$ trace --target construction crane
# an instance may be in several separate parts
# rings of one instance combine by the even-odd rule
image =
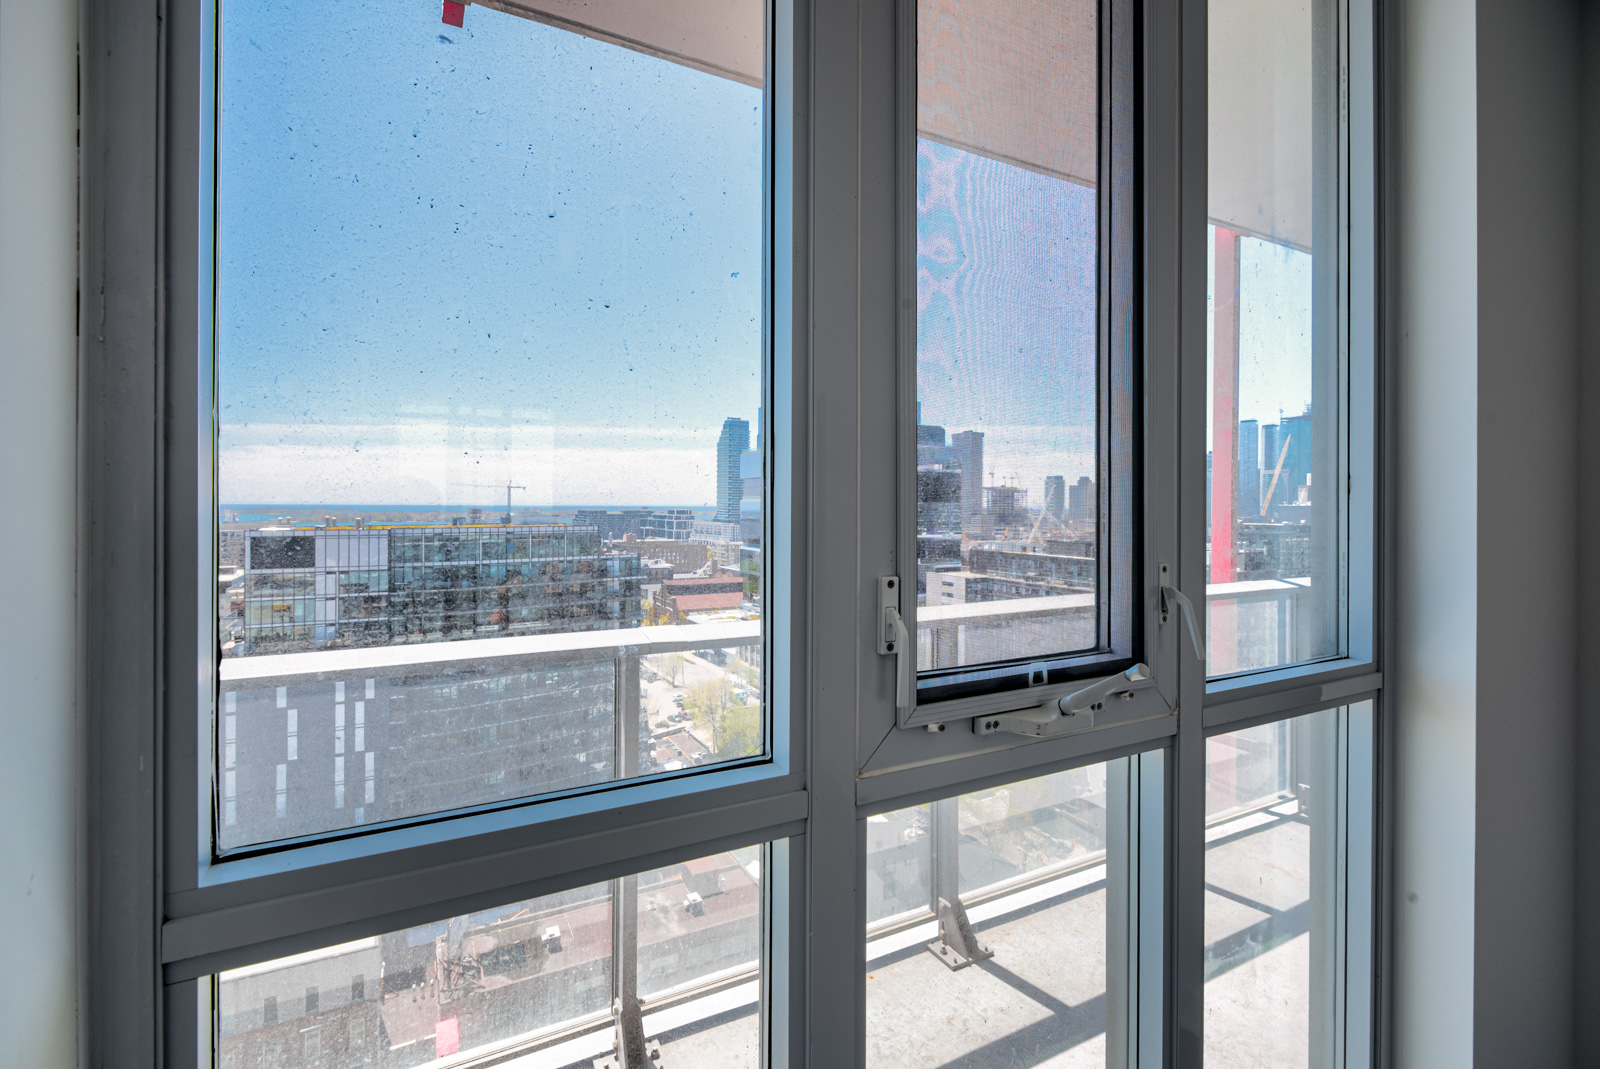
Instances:
[[[528,489],[524,486],[513,484],[509,480],[504,484],[462,484],[468,487],[475,488],[500,489],[503,485],[506,492],[506,510],[501,519],[502,524],[510,525],[512,521],[511,502],[511,492],[515,489]]]

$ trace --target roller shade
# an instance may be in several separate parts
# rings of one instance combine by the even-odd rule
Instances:
[[[765,4],[760,0],[476,0],[477,5],[513,14],[753,86],[761,86],[764,75],[765,45]]]
[[[1096,0],[918,0],[918,130],[921,137],[1090,186],[1096,182],[1098,49]],[[1209,0],[1209,215],[1218,225],[1303,249],[1312,245],[1312,0]],[[762,84],[764,65],[764,4],[759,0],[476,0],[480,4],[751,85]]]
[[[922,137],[1082,184],[1095,185],[1097,173],[1098,50],[1096,0],[918,0],[918,134]]]
[[[1096,1],[1086,0],[918,0],[919,135],[953,146],[1088,185],[1095,181],[1097,73]],[[762,83],[764,64],[764,4],[758,0],[480,0],[476,3],[755,86]]]
[[[1311,0],[1209,0],[1208,56],[1209,108],[1208,214],[1217,225],[1308,251],[1312,246],[1313,29]]]

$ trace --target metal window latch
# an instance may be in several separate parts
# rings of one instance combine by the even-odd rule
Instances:
[[[1137,663],[1122,673],[1109,677],[1062,697],[1058,701],[1031,710],[978,717],[973,720],[973,730],[980,735],[1003,732],[1039,737],[1053,737],[1081,732],[1094,727],[1094,715],[1111,699],[1132,699],[1135,688],[1150,679],[1150,671],[1144,663]]]
[[[1198,624],[1196,613],[1190,600],[1177,588],[1163,583],[1160,588],[1160,610],[1162,623],[1167,623],[1174,603],[1180,609],[1197,658],[1203,663],[1207,660],[1203,635]],[[1161,569],[1164,580],[1168,570],[1166,565],[1162,565]]]
[[[915,704],[915,648],[910,639],[909,632],[899,610],[901,582],[897,576],[883,576],[878,578],[879,629],[878,638],[878,654],[896,657],[896,705],[899,710],[913,708]]]

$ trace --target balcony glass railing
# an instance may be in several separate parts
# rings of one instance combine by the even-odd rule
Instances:
[[[224,660],[220,666],[217,833],[223,850],[580,788],[611,781],[710,765],[763,754],[760,620],[730,621],[409,645],[323,650]]]

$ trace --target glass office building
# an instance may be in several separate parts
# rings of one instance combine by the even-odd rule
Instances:
[[[606,550],[599,527],[572,525],[460,525],[267,528],[248,532],[242,618],[236,643],[224,645],[229,653],[259,654],[335,646],[374,646],[505,635],[557,633],[637,627],[641,620],[641,569],[638,554]]]

